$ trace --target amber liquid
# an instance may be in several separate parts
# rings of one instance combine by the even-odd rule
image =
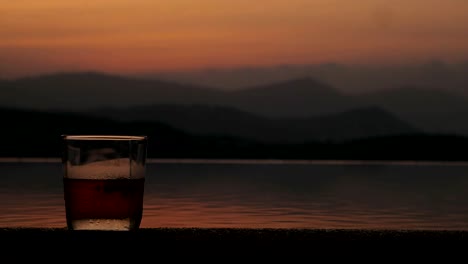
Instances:
[[[64,178],[64,197],[65,201],[67,225],[69,229],[74,230],[135,230],[139,228],[141,222],[143,209],[144,178],[138,179],[108,179],[104,180],[86,179],[74,179]]]

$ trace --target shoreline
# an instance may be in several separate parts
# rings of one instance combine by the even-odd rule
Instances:
[[[222,164],[247,165],[251,164],[256,165],[376,165],[419,166],[468,166],[468,161],[423,161],[401,160],[319,160],[289,159],[226,159],[182,158],[178,159],[170,158],[147,158],[147,164]],[[39,157],[0,157],[0,163],[61,163],[61,158],[53,157],[47,157],[43,158]]]
[[[147,239],[169,241],[225,241],[236,240],[274,242],[301,241],[316,241],[381,240],[404,240],[421,239],[437,241],[438,240],[459,240],[468,241],[468,230],[443,230],[421,229],[319,229],[297,228],[228,228],[174,227],[142,228],[132,231],[101,231],[87,230],[73,231],[69,230],[65,227],[49,228],[35,227],[0,227],[0,239],[7,240],[16,237],[40,239],[49,238],[61,238],[72,237],[76,239],[83,238],[108,239],[117,237],[126,238]]]
[[[440,229],[356,229],[349,228],[339,229],[332,228],[328,229],[308,228],[260,228],[256,227],[248,228],[222,227],[218,228],[204,227],[167,227],[141,228],[133,231],[106,231],[84,230],[73,231],[69,230],[65,227],[0,227],[0,238],[4,239],[9,236],[23,235],[27,236],[34,235],[40,235],[81,236],[95,235],[98,236],[133,236],[146,237],[153,236],[160,237],[162,236],[166,239],[185,239],[189,240],[206,239],[242,239],[246,238],[251,239],[259,239],[283,241],[285,239],[295,240],[334,239],[388,239],[392,238],[399,239],[421,238],[432,239],[450,238],[457,239],[464,239],[468,240],[468,230]]]

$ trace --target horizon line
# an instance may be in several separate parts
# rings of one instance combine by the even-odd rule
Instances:
[[[149,164],[204,164],[239,165],[367,165],[418,166],[468,166],[468,161],[442,161],[392,160],[356,160],[316,159],[312,160],[304,159],[217,159],[195,158],[147,158],[146,163]],[[48,157],[44,158],[36,157],[0,157],[0,163],[60,163],[62,162],[61,158],[55,157]]]
[[[146,70],[126,72],[101,69],[73,69],[53,70],[41,72],[20,74],[9,77],[0,75],[0,80],[15,80],[25,78],[32,78],[42,76],[79,73],[92,73],[128,77],[139,77],[137,78],[147,77],[147,75],[162,74],[200,73],[212,71],[228,72],[233,71],[249,69],[253,70],[260,69],[279,69],[285,67],[296,68],[313,66],[318,67],[334,66],[341,67],[395,67],[422,66],[436,63],[442,65],[451,66],[449,65],[461,66],[468,65],[468,58],[457,61],[448,61],[441,59],[432,59],[428,58],[428,60],[411,62],[391,63],[360,63],[338,62],[334,61],[311,63],[278,63],[270,65],[253,65],[247,64],[243,65],[223,66],[211,66],[190,68],[172,69],[162,69]]]

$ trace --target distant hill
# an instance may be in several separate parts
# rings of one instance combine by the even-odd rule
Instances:
[[[468,149],[468,137],[419,133],[404,135],[383,136],[369,137],[339,142],[325,142],[313,141],[301,143],[273,142],[268,143],[236,137],[219,135],[202,135],[189,133],[158,122],[120,122],[113,120],[72,113],[45,112],[6,108],[0,108],[0,121],[2,128],[0,132],[0,157],[61,157],[63,149],[61,138],[61,134],[115,134],[148,135],[148,158],[206,158],[223,159],[227,158],[242,159],[306,159],[381,160],[407,160],[468,161],[468,156],[461,150]],[[364,109],[362,114],[380,117],[382,113],[375,109]],[[343,116],[352,115],[355,113],[347,113]]]
[[[259,134],[264,133],[265,129],[272,125],[275,121],[234,108],[222,106],[196,105],[155,104],[155,105],[138,106],[125,108],[103,108],[91,109],[88,113],[89,115],[109,118],[113,120],[126,122],[131,121],[153,121],[165,123],[182,130],[187,131],[192,133],[216,135],[234,135],[239,137],[252,138],[259,138]],[[263,137],[269,137],[264,134]]]
[[[218,89],[167,81],[132,78],[91,72],[64,73],[24,78],[8,81],[0,81],[0,106],[4,106],[39,110],[87,112],[91,109],[102,108],[122,109],[139,106],[144,108],[148,105],[171,105],[186,106],[197,105],[232,108],[251,116],[246,120],[240,119],[236,122],[254,127],[268,127],[270,123],[264,124],[263,118],[272,119],[299,119],[305,123],[309,117],[329,116],[359,109],[368,109],[375,106],[385,111],[400,122],[429,133],[442,133],[468,135],[468,123],[464,120],[468,113],[468,99],[460,94],[446,91],[451,89],[430,89],[426,87],[400,87],[351,96],[342,94],[333,87],[316,79],[306,78],[297,78],[276,83],[259,85],[234,91],[223,91]],[[225,119],[244,118],[237,114],[228,117],[230,110],[222,110]],[[169,120],[178,126],[190,121],[179,122]],[[308,134],[316,135],[314,131],[306,130]],[[245,129],[237,127],[234,131]],[[368,118],[359,121],[367,122]],[[263,119],[254,121],[257,117]]]
[[[81,114],[61,112],[52,112],[6,108],[0,108],[0,123],[2,127],[0,131],[0,156],[15,157],[58,157],[62,154],[61,135],[68,134],[83,134],[100,135],[104,134],[119,135],[148,135],[148,157],[183,158],[203,157],[208,158],[222,158],[228,155],[239,155],[248,157],[249,152],[243,153],[243,148],[250,148],[255,149],[259,144],[255,142],[226,136],[218,136],[214,135],[202,136],[188,133],[159,122],[119,122],[104,118],[100,118]],[[226,152],[225,146],[229,146]]]
[[[98,107],[123,107],[152,104],[196,104],[230,106],[245,111],[270,117],[287,116],[307,116],[342,111],[357,107],[352,98],[344,96],[335,91],[332,87],[309,78],[301,78],[269,85],[248,88],[237,91],[228,92],[210,88],[164,81],[139,79],[91,72],[83,73],[64,73],[18,79],[10,82],[0,83],[0,105],[4,106],[37,109],[80,110]]]
[[[153,135],[151,136],[169,144],[175,141],[183,142],[192,140],[192,136],[184,132],[173,128],[167,125],[156,122],[146,123],[142,122],[124,123],[117,122],[107,119],[88,116],[82,114],[49,112],[8,108],[0,108],[0,123],[2,127],[0,131],[0,156],[8,155],[17,156],[29,155],[30,156],[55,156],[60,155],[61,149],[60,141],[63,134],[120,134],[143,135]]]
[[[355,102],[353,97],[343,95],[330,86],[326,84],[310,78],[298,78],[291,80],[265,85],[246,88],[234,91],[230,93],[226,104],[243,110],[262,115],[272,117],[307,117],[313,115],[336,113],[364,106],[364,104],[359,104]]]
[[[387,112],[377,107],[372,107],[356,109],[339,113],[302,118],[267,118],[242,111],[229,107],[194,105],[189,106],[169,105],[153,105],[147,106],[134,107],[123,109],[96,109],[90,112],[94,115],[109,118],[120,121],[129,121],[133,120],[144,121],[155,121],[165,123],[182,130],[203,135],[225,135],[266,142],[291,142],[324,141],[328,140],[337,141],[376,136],[410,134],[419,132],[418,130]]]
[[[0,83],[0,105],[12,107],[47,110],[83,110],[91,107],[140,105],[156,103],[197,103],[217,100],[218,92],[210,89],[201,87],[154,80],[145,80],[92,72],[82,73],[61,73],[34,77],[22,78],[6,83]]]
[[[425,131],[435,133],[450,133],[468,135],[468,122],[465,121],[468,114],[468,98],[459,93],[443,91],[443,89],[431,89],[424,87],[402,87],[394,89],[371,93],[361,94],[355,100],[360,100],[363,105],[371,102],[394,114],[403,120]]]
[[[383,90],[396,87],[411,86],[418,86],[430,88],[440,88],[451,91],[458,91],[468,97],[468,60],[450,63],[439,60],[430,60],[422,63],[394,64],[390,65],[378,64],[357,64],[353,65],[334,62],[329,62],[321,64],[294,64],[267,66],[254,66],[218,69],[202,69],[198,70],[149,73],[138,75],[147,78],[167,80],[177,80],[186,83],[198,84],[203,86],[218,87],[227,90],[234,90],[242,88],[281,82],[305,76],[310,76],[330,85],[336,88],[342,93],[352,95],[358,93]]]

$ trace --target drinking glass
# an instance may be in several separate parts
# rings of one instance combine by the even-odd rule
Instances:
[[[63,178],[63,185],[67,226],[69,230],[110,230],[129,231],[139,229],[142,218],[147,147],[147,136],[115,135],[62,135],[63,148],[62,163],[64,171]]]

